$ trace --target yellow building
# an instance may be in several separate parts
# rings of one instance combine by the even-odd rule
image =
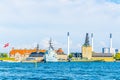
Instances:
[[[84,58],[91,59],[92,57],[92,48],[89,43],[89,37],[87,32],[86,35],[84,46],[83,44],[82,49],[82,57]]]
[[[62,54],[60,55],[61,54],[57,55],[58,61],[67,61],[68,57],[66,54]]]
[[[60,48],[56,51],[57,55],[58,61],[67,61],[68,57],[67,54],[64,54],[64,50],[63,52],[62,48]]]
[[[114,58],[112,54],[110,53],[94,53],[93,52],[92,57],[91,59],[97,61],[97,60],[101,61],[112,62],[114,61]]]
[[[112,62],[114,61],[114,58],[112,54],[110,53],[92,53],[91,47],[84,47],[83,45],[82,50],[82,58],[84,58],[95,61],[99,61]]]
[[[84,58],[91,59],[92,57],[92,47],[90,46],[82,46],[82,57]]]
[[[89,43],[89,38],[88,33],[86,33],[86,37],[84,45],[82,47],[82,58],[84,58],[94,61],[105,61],[110,62],[114,61],[113,54],[109,53],[94,53],[92,52],[92,48]]]

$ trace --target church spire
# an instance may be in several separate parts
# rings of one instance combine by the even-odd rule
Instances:
[[[39,53],[39,44],[37,44],[36,52]]]
[[[87,32],[86,35],[84,46],[90,46],[89,41],[89,36]]]

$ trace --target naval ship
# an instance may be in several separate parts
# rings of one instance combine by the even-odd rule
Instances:
[[[57,54],[52,45],[52,40],[50,39],[49,43],[49,47],[47,51],[45,52],[44,61],[47,62],[57,62],[58,61],[57,56]]]

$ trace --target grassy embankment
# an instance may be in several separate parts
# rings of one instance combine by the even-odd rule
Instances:
[[[15,59],[13,58],[6,57],[8,58],[0,58],[1,61],[15,61]]]

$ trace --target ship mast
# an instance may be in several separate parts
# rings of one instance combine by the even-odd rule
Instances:
[[[52,45],[52,39],[50,37],[49,46],[49,50],[52,50],[50,49],[54,50],[53,46]]]

